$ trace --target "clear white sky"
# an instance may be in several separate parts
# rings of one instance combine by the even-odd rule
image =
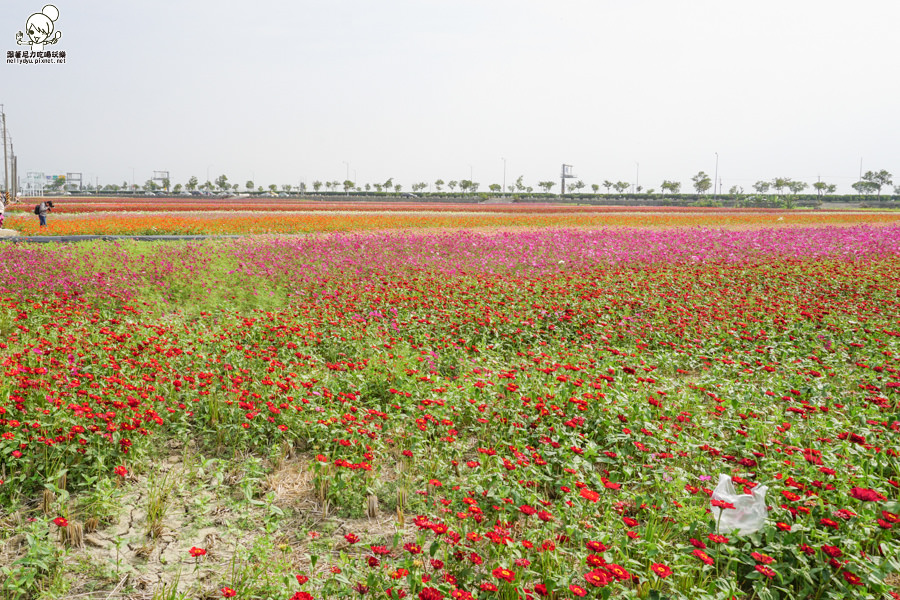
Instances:
[[[346,179],[364,183],[393,179],[408,191],[413,182],[474,178],[482,187],[502,182],[505,157],[507,185],[521,174],[528,185],[558,177],[561,163],[569,163],[586,184],[623,180],[658,189],[662,179],[679,180],[688,191],[691,177],[701,169],[713,176],[717,160],[724,189],[782,175],[812,183],[819,176],[846,192],[862,170],[888,169],[900,185],[900,35],[900,2],[871,0],[554,0],[326,0],[215,2],[210,0],[140,1],[58,0],[60,41],[50,49],[67,51],[66,65],[0,65],[0,95],[23,175],[28,169],[49,173],[79,172],[100,183],[145,182],[154,170],[170,170],[173,183],[225,173],[233,183],[279,184]],[[17,50],[15,35],[46,0],[3,0],[0,4],[0,51]]]

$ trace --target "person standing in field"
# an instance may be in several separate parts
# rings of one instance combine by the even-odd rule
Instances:
[[[53,201],[48,201],[46,202],[42,201],[39,206],[38,210],[38,214],[41,228],[47,226],[47,214],[52,210],[53,206]]]

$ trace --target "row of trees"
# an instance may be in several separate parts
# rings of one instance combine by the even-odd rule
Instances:
[[[103,186],[102,191],[138,190],[151,191],[164,190],[176,193],[197,191],[235,193],[242,192],[240,184],[229,182],[228,177],[224,173],[212,181],[200,182],[196,176],[192,176],[185,185],[177,184],[169,191],[170,180],[155,181],[149,179],[140,187],[128,184]],[[796,195],[811,187],[818,196],[836,193],[836,185],[820,181],[811,184],[786,177],[777,177],[771,180],[760,180],[752,185],[754,192],[764,195],[774,192],[782,196],[786,191]],[[360,185],[350,180],[338,181],[313,181],[312,192],[354,192],[402,193],[403,185],[394,182],[394,177],[383,182]],[[867,172],[851,187],[861,195],[881,194],[884,188],[893,185],[892,174],[885,170]],[[478,182],[464,179],[446,181],[438,179],[433,182],[434,191],[442,194],[446,189],[451,193],[473,194],[477,192],[480,186]],[[642,186],[623,181],[604,180],[601,184],[593,183],[590,187],[594,194],[598,194],[602,186],[609,195],[613,190],[618,194],[629,192],[655,194],[655,189],[644,190]],[[291,184],[258,186],[251,180],[244,182],[243,191],[260,193],[265,192],[305,193],[309,191],[305,183],[295,186]],[[692,186],[696,194],[722,193],[722,189],[714,190],[714,183],[706,172],[700,171],[691,178]],[[523,183],[524,176],[520,176],[504,191],[515,194],[528,194],[534,192],[534,188]],[[660,186],[661,193],[681,194],[682,182],[673,180],[664,180]],[[547,180],[536,183],[543,193],[549,193],[557,186],[557,181]],[[567,185],[567,192],[582,193],[586,186],[583,181],[578,180]],[[420,193],[429,188],[430,184],[426,182],[416,182],[411,185],[412,193]],[[735,185],[728,190],[728,195],[741,195],[745,193],[744,187]],[[503,187],[497,183],[488,185],[490,192],[497,194],[504,193]],[[60,188],[65,185],[65,178],[59,178],[49,189]],[[893,188],[894,194],[900,194],[900,185]],[[94,189],[88,184],[87,189]]]

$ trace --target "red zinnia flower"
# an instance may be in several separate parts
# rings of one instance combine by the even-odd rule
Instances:
[[[714,564],[714,560],[707,554],[702,550],[698,549],[693,550],[693,555],[706,564],[710,565]]]
[[[672,574],[671,568],[661,563],[653,563],[650,568],[655,574],[661,578],[665,578]]]
[[[587,590],[578,585],[573,583],[569,585],[569,589],[575,596],[579,597],[583,597],[587,595]]]
[[[602,566],[606,564],[605,560],[602,556],[595,554],[589,554],[586,559],[586,562],[589,566],[596,567]]]
[[[64,527],[68,526],[68,520],[63,517],[58,517],[54,519],[53,518],[53,523],[60,527]]]
[[[479,587],[483,591],[498,591],[499,588],[494,584],[486,581],[481,583]]]
[[[359,542],[360,538],[355,534],[353,533],[349,533],[344,536],[347,542],[351,544],[355,544],[355,543]]]
[[[493,576],[511,583],[515,580],[515,573],[507,569],[500,567],[496,567],[492,572]]]
[[[595,587],[603,587],[609,584],[612,580],[609,574],[604,571],[596,569],[585,574],[584,577],[587,583]]]
[[[758,552],[751,553],[751,557],[758,562],[765,564],[769,564],[774,562],[774,558],[768,555],[762,554]]]
[[[822,550],[825,554],[833,558],[838,558],[842,556],[843,552],[839,547],[827,545],[823,545]]]
[[[846,582],[852,585],[858,585],[862,587],[863,583],[860,577],[853,573],[849,571],[844,571],[843,576]]]
[[[628,517],[623,517],[623,522],[626,526],[631,527],[635,527],[638,525],[638,521],[632,518]]]
[[[609,548],[599,541],[588,541],[586,544],[587,549],[597,553],[604,552]]]
[[[404,549],[408,551],[409,553],[414,554],[419,554],[422,552],[422,548],[418,544],[412,543],[408,543],[404,545]]]
[[[631,576],[629,572],[621,566],[617,564],[609,564],[604,567],[609,572],[618,579],[623,581],[629,579]]]
[[[766,566],[762,565],[755,565],[756,570],[764,575],[769,578],[773,578],[776,574],[776,572],[770,568]]]
[[[592,502],[596,503],[599,499],[599,495],[597,492],[590,490],[586,488],[582,488],[580,492],[580,496]]]
[[[418,593],[419,600],[441,600],[445,597],[440,591],[435,588],[425,587]]]
[[[886,497],[872,489],[853,487],[850,491],[850,495],[854,498],[863,501],[882,501],[886,500]]]
[[[728,543],[730,539],[725,536],[717,534],[709,534],[708,539],[715,543]]]
[[[837,530],[839,528],[839,524],[833,520],[831,519],[825,518],[820,519],[820,524]]]
[[[221,587],[221,592],[224,598],[231,598],[236,596],[236,592],[234,589],[227,587],[223,587],[222,589]]]
[[[207,554],[207,551],[204,549],[196,547],[191,547],[189,551],[189,553],[191,556],[196,558]]]

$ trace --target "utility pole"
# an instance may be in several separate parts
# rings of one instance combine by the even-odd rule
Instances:
[[[718,163],[719,157],[718,152],[715,152],[716,159],[715,166],[715,172],[713,181],[714,195],[713,199],[715,202],[717,197],[716,190],[716,185],[718,178]]]
[[[7,143],[6,120],[4,109],[4,105],[0,104],[0,119],[2,119],[3,158],[4,160],[4,188],[3,192],[4,194],[3,201],[5,202],[9,195],[9,177],[8,166]]]
[[[10,194],[9,203],[17,202],[18,185],[17,164],[17,157],[14,151],[14,149],[11,139],[10,141],[11,170],[12,189]]]

